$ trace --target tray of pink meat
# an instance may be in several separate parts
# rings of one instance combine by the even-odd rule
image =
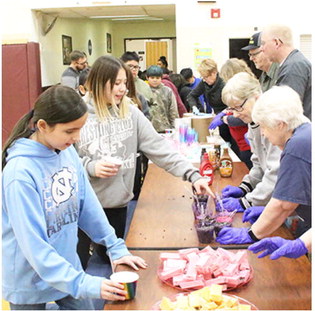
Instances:
[[[194,248],[182,249],[176,252],[162,252],[160,255],[160,265],[157,272],[159,279],[168,285],[179,289],[183,291],[191,291],[215,284],[223,285],[223,290],[228,291],[242,286],[248,283],[253,278],[253,270],[248,261],[246,250],[238,250],[234,252],[221,248],[214,249],[208,246],[201,250]]]

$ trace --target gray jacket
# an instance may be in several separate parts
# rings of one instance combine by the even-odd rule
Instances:
[[[161,137],[155,130],[150,122],[136,106],[129,104],[129,115],[124,119],[113,117],[113,119],[100,122],[96,116],[94,107],[91,101],[88,103],[89,111],[89,115],[85,125],[81,130],[81,140],[77,143],[76,148],[88,173],[91,184],[101,203],[104,208],[115,208],[126,206],[133,196],[133,191],[137,152],[141,151],[153,162],[157,165],[173,175],[180,177],[193,183],[201,177],[197,169],[185,158],[176,151],[165,138]],[[95,166],[96,162],[106,156],[110,156],[118,158],[123,161],[123,165],[121,166],[117,175],[109,178],[99,178],[95,176]]]
[[[248,130],[248,139],[250,143],[252,154],[251,160],[253,165],[249,173],[245,175],[240,186],[247,194],[241,200],[246,209],[251,206],[265,206],[270,200],[276,183],[278,170],[280,166],[280,156],[282,151],[276,146],[273,146],[268,139],[261,135],[259,125],[251,123]]]

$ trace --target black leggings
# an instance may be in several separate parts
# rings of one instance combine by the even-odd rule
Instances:
[[[124,238],[126,224],[127,210],[127,206],[120,208],[111,208],[103,209],[110,223],[115,230],[116,234],[118,238]],[[78,236],[79,240],[77,247],[77,251],[81,261],[83,268],[86,269],[88,261],[90,257],[90,248],[91,240],[83,231],[79,230]],[[107,263],[110,263],[109,258],[106,254],[107,249],[105,246],[93,243],[94,251],[96,251],[99,256]]]

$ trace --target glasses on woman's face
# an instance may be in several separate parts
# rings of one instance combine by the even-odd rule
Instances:
[[[140,66],[136,65],[129,65],[127,66],[131,69],[129,70],[139,70],[140,68]]]
[[[232,107],[234,108],[230,107],[227,109],[230,111],[242,112],[244,110],[243,106],[244,106],[248,99],[247,97],[242,104],[238,106]]]

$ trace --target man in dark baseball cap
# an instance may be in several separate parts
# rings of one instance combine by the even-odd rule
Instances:
[[[257,32],[259,33],[256,33],[250,38],[249,43],[248,45],[240,49],[243,50],[249,50],[256,49],[260,47],[260,42],[259,37],[260,39],[260,33],[262,32]]]
[[[261,74],[259,79],[263,92],[267,90],[273,86],[276,82],[278,71],[279,64],[271,62],[262,52],[260,41],[261,32],[256,33],[250,38],[248,46],[241,48],[241,50],[247,50],[249,58],[255,65],[258,70],[262,70],[262,74]]]

